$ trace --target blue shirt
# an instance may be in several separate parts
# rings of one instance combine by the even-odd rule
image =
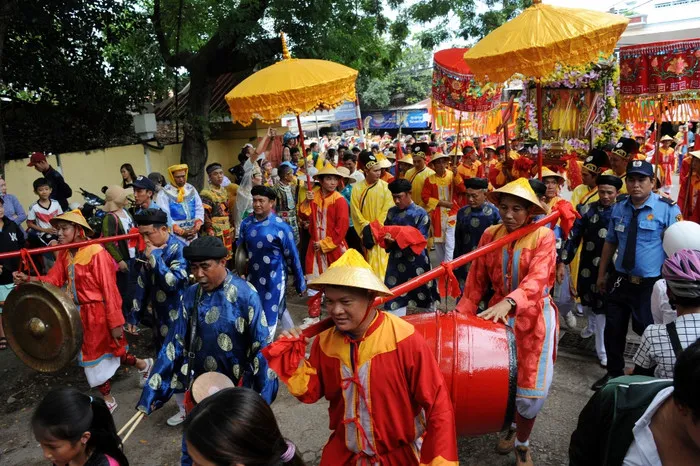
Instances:
[[[639,209],[641,211],[637,218],[638,226],[635,265],[632,270],[625,270],[622,264],[634,208],[629,197],[623,201],[615,203],[606,235],[606,242],[617,245],[617,256],[614,261],[615,269],[619,272],[641,277],[656,277],[661,275],[661,268],[666,257],[663,247],[662,235],[666,228],[682,219],[679,207],[670,200],[664,199],[652,192],[649,197]]]
[[[173,221],[171,217],[169,211],[165,210],[152,199],[149,202],[149,206],[144,208],[138,207],[135,209],[134,213],[137,214],[143,213],[142,212],[147,209],[155,209],[160,210],[166,213],[167,219],[167,224],[170,229],[172,229]]]

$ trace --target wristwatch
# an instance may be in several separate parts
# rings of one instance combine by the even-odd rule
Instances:
[[[517,305],[516,301],[514,299],[510,298],[506,298],[505,300],[511,305],[511,311],[515,309]]]

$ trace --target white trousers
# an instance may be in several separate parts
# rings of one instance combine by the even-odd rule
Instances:
[[[594,332],[595,345],[597,356],[600,361],[607,360],[607,355],[604,344],[605,314],[596,314],[592,312],[590,307],[585,306],[584,308],[588,321],[588,329]]]
[[[443,262],[447,262],[453,259],[455,243],[455,231],[454,227],[450,227],[448,226],[445,231],[445,242],[434,242],[437,263],[431,265],[436,266]]]

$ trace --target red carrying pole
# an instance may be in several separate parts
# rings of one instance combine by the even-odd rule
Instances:
[[[317,218],[317,207],[314,201],[310,201],[311,214],[310,223],[310,228],[311,244],[308,246],[311,247],[320,273],[322,270],[322,263],[320,255],[313,249],[315,242],[319,241],[317,234],[316,222]],[[307,192],[313,192],[313,183],[307,167],[306,150],[304,140],[303,130],[299,114],[296,115],[298,125],[299,135],[299,140],[300,148],[304,165],[304,171],[306,175],[307,187]]]
[[[543,132],[542,121],[542,113],[543,109],[542,100],[542,87],[540,82],[538,79],[536,86],[536,102],[538,133],[538,179],[542,181],[543,154],[542,149],[542,136]]]
[[[560,216],[560,212],[552,212],[541,219],[528,225],[523,227],[512,233],[508,234],[502,238],[461,256],[449,262],[443,264],[425,273],[391,289],[393,296],[381,297],[377,297],[373,303],[373,307],[379,306],[403,294],[413,290],[432,281],[448,274],[449,270],[463,266],[472,261],[523,237],[541,227],[550,224],[555,225]],[[303,336],[310,338],[333,326],[333,320],[329,317],[303,330]]]
[[[140,237],[140,234],[136,233],[130,233],[132,234],[127,234],[101,238],[93,240],[86,241],[61,245],[51,246],[26,250],[28,254],[35,255],[69,249],[74,249],[93,244],[101,244],[126,240],[136,239]],[[0,259],[6,259],[20,257],[22,253],[21,251],[17,251],[4,253],[0,253]]]

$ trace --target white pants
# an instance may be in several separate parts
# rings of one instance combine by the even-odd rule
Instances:
[[[605,314],[596,314],[591,311],[590,307],[583,307],[588,320],[588,329],[594,332],[595,345],[597,356],[600,361],[607,361],[607,355],[604,344]]]
[[[448,226],[445,231],[445,242],[434,242],[436,256],[437,258],[437,263],[432,266],[438,266],[443,262],[447,262],[453,260],[455,241],[455,231],[454,227],[450,227]]]
[[[532,419],[536,417],[541,410],[546,400],[552,382],[553,374],[553,352],[556,345],[556,337],[557,331],[550,331],[549,339],[545,380],[544,395],[538,398],[529,398],[520,396],[516,396],[516,409],[521,416],[527,419]],[[550,308],[550,318],[556,327],[555,319],[556,315],[552,305]]]
[[[185,397],[185,393],[175,393],[174,396],[180,412],[183,413],[185,412],[185,405],[184,401]]]
[[[398,317],[402,317],[406,316],[407,311],[407,307],[405,305],[404,307],[398,308],[394,310],[388,310],[387,308],[386,312],[388,312]]]

